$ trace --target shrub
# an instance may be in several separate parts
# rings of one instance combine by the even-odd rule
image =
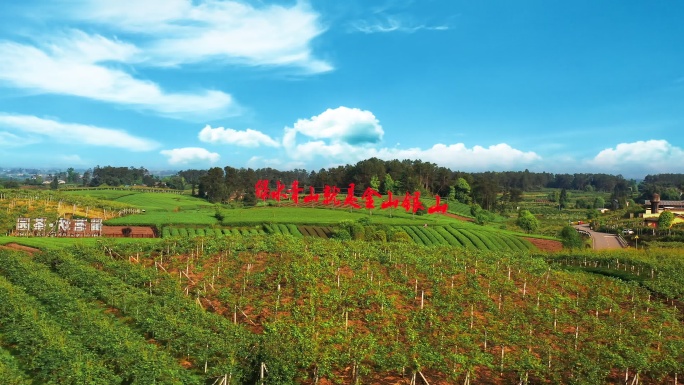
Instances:
[[[404,231],[397,231],[393,233],[391,240],[392,242],[411,243],[413,242],[410,236]]]
[[[352,236],[351,235],[347,229],[338,229],[333,233],[332,238],[335,239],[344,241],[347,240],[351,240]]]

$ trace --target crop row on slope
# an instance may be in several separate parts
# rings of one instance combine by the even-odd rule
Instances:
[[[207,227],[187,227],[167,226],[162,229],[162,238],[177,237],[215,236],[234,235],[261,235],[266,234],[268,230],[260,226],[223,228]]]
[[[137,335],[126,325],[110,315],[106,314],[104,308],[89,300],[82,290],[71,286],[68,282],[60,278],[45,266],[34,262],[23,253],[1,253],[0,258],[0,275],[3,275],[15,285],[25,288],[26,292],[39,302],[35,304],[40,312],[53,320],[64,332],[80,342],[87,350],[96,353],[101,362],[114,371],[126,383],[198,383],[199,379],[184,378],[188,374],[174,359],[147,342],[141,335]]]
[[[433,383],[461,383],[466,379],[499,377],[505,384],[527,378],[533,382],[566,382],[569,377],[578,383],[602,383],[615,380],[616,371],[656,383],[682,370],[684,330],[672,307],[648,299],[648,293],[641,288],[597,276],[553,271],[543,260],[520,253],[482,251],[449,247],[426,248],[405,244],[325,241],[313,238],[297,239],[275,235],[267,237],[198,238],[194,240],[168,239],[156,244],[121,247],[107,245],[108,256],[91,250],[78,251],[78,258],[95,265],[104,273],[159,296],[175,288],[190,301],[195,301],[256,333],[252,352],[259,360],[242,363],[244,372],[254,372],[262,362],[268,370],[267,383],[313,382],[322,377],[351,383],[356,376],[369,383],[407,370],[411,376],[421,373]]]
[[[327,226],[309,226],[301,225],[297,227],[299,231],[302,235],[307,236],[316,237],[326,239],[331,238],[335,230],[331,227]]]
[[[0,331],[2,335],[2,342],[12,347],[23,371],[31,374],[34,380],[39,383],[80,384],[104,384],[120,383],[122,379],[100,362],[97,356],[68,335],[52,320],[47,318],[37,302],[19,287],[0,276]]]
[[[176,359],[183,360],[195,374],[204,373],[205,378],[230,374],[233,379],[244,379],[247,374],[241,371],[245,367],[246,353],[251,339],[243,329],[223,318],[203,310],[196,304],[194,300],[183,295],[169,278],[160,276],[152,269],[143,269],[143,277],[158,277],[144,283],[138,279],[136,286],[125,281],[142,275],[133,273],[135,266],[118,265],[109,257],[82,248],[76,250],[73,256],[60,253],[43,253],[35,257],[40,262],[52,267],[56,274],[80,289],[92,301],[101,302],[114,309],[128,320],[139,334],[151,338],[166,351],[170,352]]]
[[[515,236],[483,228],[479,229],[447,226],[400,226],[400,228],[408,234],[415,243],[426,246],[447,245],[458,247],[473,248],[482,250],[499,251],[516,251],[525,252],[535,248],[527,241]]]
[[[302,237],[302,234],[296,225],[292,224],[281,224],[276,223],[272,224],[263,225],[265,230],[268,234],[273,234],[292,235],[296,237]]]
[[[627,281],[632,281],[640,284],[668,299],[684,300],[684,262],[681,251],[663,248],[652,248],[647,253],[632,249],[625,249],[599,252],[595,251],[576,251],[550,254],[543,256],[548,262],[564,266],[569,266],[587,271],[615,277]]]

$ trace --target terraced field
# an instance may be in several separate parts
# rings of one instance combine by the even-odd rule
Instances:
[[[496,251],[528,251],[536,249],[530,242],[517,236],[494,230],[483,227],[465,227],[457,225],[451,226],[399,226],[399,228],[407,233],[415,243],[428,246],[437,245],[448,245],[457,247]]]

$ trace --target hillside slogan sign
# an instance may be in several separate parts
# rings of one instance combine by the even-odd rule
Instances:
[[[309,194],[301,195],[305,189],[299,187],[299,181],[294,181],[289,187],[281,182],[277,181],[275,189],[270,189],[268,180],[259,180],[255,186],[255,194],[258,199],[265,200],[270,199],[280,202],[284,200],[289,200],[296,204],[302,203],[320,203],[324,205],[348,207],[355,209],[361,209],[361,202],[367,210],[376,208],[376,199],[381,199],[382,195],[375,189],[368,187],[361,196],[354,196],[355,183],[350,183],[344,200],[338,199],[342,189],[335,186],[325,185],[322,195],[314,192],[314,187],[309,187]],[[420,192],[416,191],[412,194],[406,192],[403,198],[395,198],[392,192],[388,191],[387,198],[380,203],[380,209],[396,209],[400,206],[408,212],[416,213],[419,209],[426,209],[420,200]],[[428,214],[441,213],[446,213],[448,207],[447,203],[442,204],[437,194],[435,204],[427,209]]]

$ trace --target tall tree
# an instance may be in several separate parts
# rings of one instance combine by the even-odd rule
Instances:
[[[563,188],[560,193],[558,203],[559,201],[559,206],[562,208],[566,208],[568,205],[570,196],[565,188]]]
[[[82,182],[83,186],[87,186],[90,184],[92,175],[92,171],[89,169],[85,171],[82,178]]]
[[[227,191],[224,179],[224,171],[219,166],[209,169],[206,175],[200,177],[199,188],[199,196],[205,198],[211,202],[221,202],[227,200]]]
[[[50,184],[50,188],[53,190],[57,190],[59,187],[59,181],[57,175],[54,175],[52,180]]]
[[[76,173],[73,167],[69,167],[67,170],[67,180],[65,180],[69,183],[77,183],[78,173]]]
[[[369,183],[371,188],[377,191],[379,191],[380,187],[380,181],[376,174],[371,177],[371,178]]]
[[[456,182],[454,186],[455,191],[454,198],[458,201],[465,204],[470,204],[471,200],[471,187],[465,178],[459,177]]]
[[[517,219],[516,224],[523,229],[526,233],[531,233],[535,231],[539,228],[539,222],[535,216],[531,212],[527,210],[521,210]]]
[[[383,193],[387,195],[387,192],[392,191],[393,193],[397,193],[397,186],[395,182],[390,173],[386,173],[385,175],[383,187],[384,189]]]

